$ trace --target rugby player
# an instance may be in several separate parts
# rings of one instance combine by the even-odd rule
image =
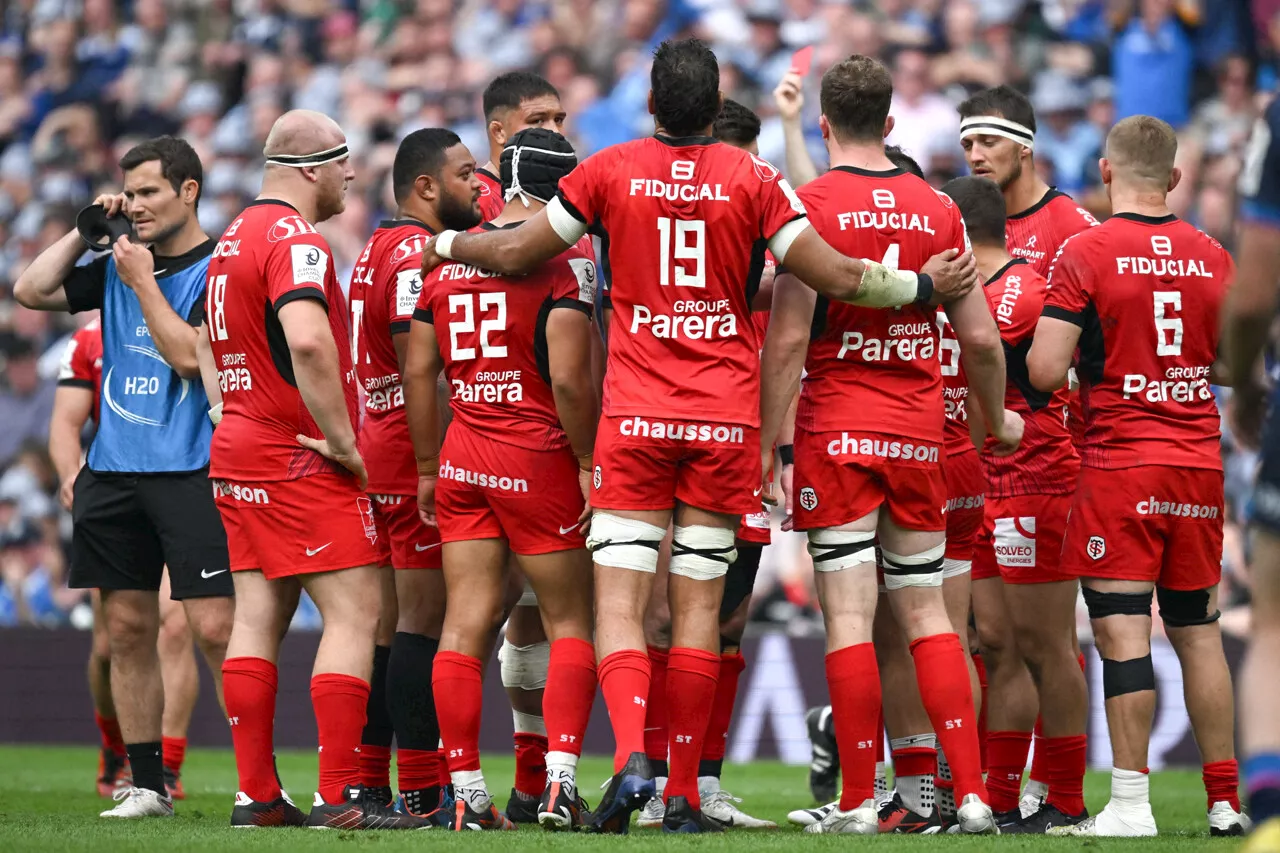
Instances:
[[[1181,177],[1174,165],[1177,141],[1171,126],[1150,116],[1124,118],[1110,131],[1100,169],[1115,213],[1106,223],[1068,239],[1053,264],[1045,304],[1026,361],[1030,385],[1046,394],[1062,388],[1077,348],[1088,405],[1080,476],[1067,522],[1060,571],[1081,578],[1102,668],[1113,763],[1111,800],[1101,812],[1072,826],[1054,826],[1052,834],[1149,837],[1158,831],[1150,808],[1147,754],[1156,698],[1150,639],[1154,592],[1167,635],[1182,665],[1187,709],[1203,760],[1211,834],[1241,834],[1249,825],[1239,806],[1231,678],[1222,648],[1217,597],[1223,542],[1223,481],[1218,410],[1209,385],[1219,343],[1219,313],[1235,265],[1219,243],[1171,214],[1165,199]]]
[[[1003,85],[980,91],[958,106],[961,122],[961,143],[971,174],[996,181],[1004,196],[1007,214],[1006,245],[1011,256],[1026,260],[1039,275],[1047,278],[1052,261],[1065,239],[1098,224],[1095,218],[1065,194],[1048,185],[1037,172],[1034,159],[1035,113],[1027,96],[1009,86]],[[989,624],[981,629],[989,642],[1003,641],[1002,647],[982,648],[1011,671],[989,676],[1006,688],[992,704],[1001,706],[1014,720],[1035,712],[1036,692],[1024,688],[1031,682],[1022,657],[1007,644],[1012,628],[991,623],[1004,613],[999,584],[986,584],[974,587],[975,608],[983,610]],[[1019,806],[1024,817],[1036,812],[1047,796],[1047,776],[1061,772],[1048,766],[1058,755],[1040,742],[1040,726],[1036,726],[1036,743],[1030,777]],[[1059,651],[1034,649],[1046,639],[1039,634],[1020,638],[1024,654],[1052,659],[1059,657]],[[1067,408],[1069,423],[1078,449],[1084,432],[1077,395],[1073,397]],[[1021,743],[1021,739],[1004,742],[1007,767],[1018,763],[1013,752]],[[1083,670],[1083,658],[1073,631],[1072,646],[1079,668]],[[1051,597],[1059,589],[1056,585],[1043,587]],[[1071,371],[1071,389],[1074,396],[1075,376]],[[1065,683],[1067,676],[1060,675],[1057,680]]]
[[[451,259],[512,275],[529,271],[575,244],[597,219],[613,237],[611,294],[618,324],[612,334],[592,488],[593,517],[588,543],[597,566],[595,606],[600,679],[615,736],[615,775],[592,822],[597,829],[618,832],[655,792],[653,773],[644,751],[644,713],[650,673],[642,622],[657,561],[657,546],[674,514],[675,526],[669,584],[674,634],[667,675],[671,738],[665,831],[698,832],[719,827],[704,820],[699,808],[697,768],[719,669],[719,608],[725,571],[734,558],[734,532],[743,513],[756,511],[761,487],[758,447],[758,356],[743,285],[755,240],[765,239],[776,258],[830,298],[873,305],[901,305],[932,297],[948,298],[973,286],[972,258],[949,252],[929,262],[921,276],[838,254],[808,226],[802,205],[774,167],[708,136],[722,103],[715,55],[698,40],[663,42],[654,53],[649,104],[656,135],[605,149],[585,161],[562,181],[557,198],[518,228],[477,234],[442,233],[423,252],[424,271]]]
[[[513,830],[514,824],[493,805],[478,762],[483,666],[502,615],[510,552],[533,587],[551,640],[544,707],[549,741],[546,781],[538,810],[539,823],[552,830],[577,828],[583,821],[575,771],[596,687],[590,561],[580,527],[585,520],[597,415],[590,360],[596,275],[590,239],[583,237],[573,248],[517,280],[499,277],[482,268],[462,263],[443,264],[424,280],[411,328],[405,382],[407,412],[419,474],[418,506],[425,520],[440,526],[449,603],[432,681],[456,799],[452,829]],[[535,127],[513,135],[500,161],[505,194],[512,197],[500,216],[481,227],[490,231],[517,226],[554,199],[558,181],[578,163],[570,144],[558,133]],[[454,418],[441,447],[435,388],[442,370],[451,387]]]
[[[1269,401],[1259,365],[1276,314],[1280,261],[1280,101],[1274,101],[1256,124],[1241,182],[1243,227],[1238,252],[1238,275],[1227,302],[1227,319],[1224,331],[1224,355],[1234,388],[1228,410],[1234,439],[1246,447],[1262,447],[1262,461],[1251,506],[1252,559],[1251,564],[1252,622],[1250,646],[1240,677],[1242,739],[1246,755],[1244,772],[1251,816],[1259,825],[1246,849],[1251,853],[1280,852],[1280,723],[1275,714],[1280,702],[1276,663],[1280,658],[1280,426],[1274,415],[1276,394]],[[1268,408],[1272,410],[1270,425],[1262,431]]]
[[[953,767],[959,832],[998,832],[983,787],[967,655],[947,614],[942,593],[946,486],[938,460],[945,422],[935,310],[919,305],[892,312],[835,305],[801,286],[803,272],[778,278],[763,364],[762,439],[775,435],[805,366],[796,434],[796,528],[808,531],[828,633],[827,668],[844,783],[840,804],[806,832],[873,834],[880,830],[873,794],[881,695],[871,629],[877,601],[875,545],[881,548],[888,599],[910,646],[923,703]],[[850,255],[882,257],[887,265],[918,269],[936,251],[968,249],[963,223],[952,202],[888,161],[882,140],[894,126],[888,112],[893,88],[888,70],[873,58],[854,56],[830,68],[823,77],[821,125],[834,168],[800,190],[817,228]],[[977,397],[987,399],[995,436],[1012,451],[1021,437],[1021,418],[1003,408],[1004,370],[998,335],[980,290],[949,303],[948,308]]]
[[[481,184],[480,208],[485,221],[490,221],[501,213],[506,203],[499,173],[499,165],[504,148],[515,134],[524,129],[536,127],[562,133],[567,115],[561,104],[559,93],[549,82],[535,73],[524,71],[511,71],[494,78],[485,89],[482,96],[482,105],[489,144],[489,160],[475,170]]]
[[[226,526],[238,601],[223,677],[240,785],[231,817],[232,826],[309,826],[318,828],[397,829],[429,826],[424,819],[393,811],[384,797],[360,784],[359,746],[365,722],[380,600],[376,527],[364,463],[356,447],[357,391],[351,360],[346,301],[338,284],[329,247],[313,226],[342,212],[347,184],[354,178],[344,135],[332,118],[296,109],[280,117],[267,135],[262,193],[228,227],[214,252],[206,310],[208,334],[222,398],[221,420],[214,433],[211,466],[215,497]],[[272,759],[279,645],[302,586],[314,601],[325,620],[310,684],[319,737],[319,783],[310,815],[305,817],[282,792]]]
[[[737,559],[728,568],[720,611],[720,670],[698,770],[698,786],[704,814],[727,828],[763,829],[776,827],[776,823],[749,815],[736,806],[737,799],[720,787],[723,762],[740,677],[746,666],[740,646],[749,611],[751,595],[763,551],[771,539],[771,512],[764,504],[759,511],[744,515],[736,534]],[[654,769],[657,792],[637,818],[639,827],[661,827],[665,810],[662,796],[667,776],[669,728],[666,710],[666,677],[671,637],[670,613],[663,583],[655,583],[646,620],[646,643],[652,671],[646,711],[645,738],[646,752]],[[727,97],[713,127],[714,138],[758,156],[757,138],[761,127],[760,119],[746,107]],[[746,286],[754,309],[752,320],[759,346],[763,344],[776,265],[762,243],[757,244]],[[665,575],[669,562],[669,542],[665,539],[657,576]]]
[[[1007,374],[1006,406],[1022,414],[1025,426],[1023,442],[1015,454],[1001,457],[992,445],[982,455],[986,483],[985,518],[973,567],[974,585],[985,590],[976,600],[976,624],[984,649],[1026,656],[1024,665],[1012,666],[997,658],[990,713],[988,789],[1003,832],[1028,833],[1080,822],[1086,815],[1082,790],[1086,761],[1087,694],[1083,676],[1072,650],[1077,582],[1059,569],[1061,543],[1080,464],[1065,423],[1066,390],[1044,393],[1028,385],[1025,358],[1043,305],[1047,283],[1026,260],[1011,257],[1006,248],[1005,206],[997,185],[982,177],[956,179],[944,187],[963,213],[988,300],[1004,345]],[[1012,691],[1038,690],[1046,734],[1037,748],[1048,751],[1049,794],[1041,809],[1023,819],[1017,806],[1035,714]],[[982,609],[1002,600],[1008,605],[994,614]],[[992,632],[1007,632],[1009,636],[991,637]]]
[[[446,598],[441,566],[439,530],[422,523],[416,507],[417,480],[404,405],[402,381],[411,317],[421,291],[420,252],[428,237],[447,228],[464,230],[480,223],[480,185],[471,155],[453,131],[433,128],[414,131],[401,142],[391,172],[397,207],[394,219],[382,222],[372,235],[353,272],[350,291],[355,369],[365,392],[365,418],[361,427],[360,445],[368,470],[382,566],[398,568],[386,593],[380,631],[391,628],[391,643],[376,648],[371,689],[370,720],[360,750],[364,786],[391,794],[388,768],[392,730],[397,744],[397,768],[401,807],[408,813],[426,815],[441,804],[441,766],[437,750],[440,734],[431,687],[433,658],[438,650]],[[374,711],[381,709],[385,723],[374,728]]]
[[[96,198],[107,216],[127,216],[135,238],[120,236],[110,252],[83,266],[74,265],[85,248],[76,229],[39,255],[14,285],[15,298],[29,308],[78,312],[101,309],[103,388],[97,433],[74,483],[71,587],[100,589],[111,654],[111,689],[132,773],[133,787],[115,792],[120,802],[103,817],[126,818],[173,815],[172,799],[166,794],[163,747],[164,687],[158,652],[161,618],[158,594],[168,565],[172,599],[182,601],[189,625],[218,686],[233,612],[226,540],[207,482],[210,434],[205,393],[190,381],[198,377],[196,344],[213,241],[200,228],[197,212],[204,174],[192,146],[171,137],[156,137],[131,148],[120,161],[125,191]]]

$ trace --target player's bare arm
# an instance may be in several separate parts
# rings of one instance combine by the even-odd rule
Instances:
[[[751,307],[752,312],[761,312],[771,310],[775,280],[777,269],[776,265],[768,265],[762,270],[758,289],[752,300]]]
[[[772,93],[779,114],[784,134],[785,162],[786,172],[792,186],[798,188],[817,178],[818,172],[808,152],[801,116],[804,104],[803,77],[796,69],[790,69]]]
[[[564,215],[576,225],[581,225],[581,232],[571,241],[562,232],[565,226],[553,227],[547,211],[558,204],[554,199],[551,204],[516,228],[499,230],[480,233],[445,231],[430,240],[424,249],[421,268],[423,277],[445,260],[454,260],[474,265],[505,275],[523,275],[565,251],[586,233],[587,225],[579,223],[566,213]]]
[[[196,357],[200,378],[210,404],[210,417],[216,426],[220,421],[223,404],[216,363],[209,337],[207,322],[202,321],[197,331],[196,346]]]
[[[808,350],[809,334],[816,302],[816,294],[794,275],[784,273],[776,278],[772,311],[763,349],[761,368],[761,448],[765,476],[773,465],[773,447],[798,390],[805,357]]]
[[[1020,415],[1005,408],[1006,368],[1002,341],[985,296],[980,290],[975,289],[947,306],[947,316],[960,344],[960,355],[972,389],[968,400],[978,400],[980,412],[990,413],[988,427],[1001,446],[995,451],[997,455],[1006,455],[1016,450],[1022,436],[1023,426]],[[974,419],[970,412],[970,422]]]
[[[1073,323],[1055,318],[1042,316],[1038,322],[1032,345],[1026,360],[1031,384],[1038,390],[1046,392],[1054,391],[1066,385],[1068,372],[1081,334],[1081,328]]]
[[[154,256],[150,250],[126,236],[121,236],[113,246],[112,252],[120,278],[137,296],[149,331],[156,348],[173,370],[186,379],[197,379],[200,375],[196,354],[197,330],[175,312],[157,283],[154,272]]]
[[[930,258],[919,274],[908,271],[896,270],[874,261],[846,257],[835,250],[812,228],[804,227],[787,246],[771,247],[780,264],[784,263],[788,271],[819,293],[833,300],[868,307],[901,307],[918,301],[938,304],[958,299],[977,285],[976,265],[970,253],[961,254],[952,249]]]
[[[438,473],[441,442],[440,415],[436,388],[443,370],[443,360],[440,354],[434,326],[422,320],[414,319],[409,330],[402,380],[405,398],[405,411],[419,476],[418,499],[420,515],[425,523],[434,526],[434,489]]]
[[[67,311],[69,306],[63,286],[64,281],[86,249],[77,230],[73,229],[39,255],[23,272],[14,285],[14,296],[20,304],[30,309],[50,311]],[[94,204],[103,204],[108,216],[116,215],[122,210],[125,202],[124,194],[104,194],[95,199]]]
[[[56,390],[50,423],[48,452],[59,479],[59,501],[67,511],[72,508],[73,485],[81,467],[82,455],[81,433],[92,413],[94,394],[92,389],[61,384]]]
[[[339,368],[338,350],[330,329],[326,306],[316,299],[292,299],[277,312],[290,353],[299,393],[324,437],[320,440],[299,435],[299,443],[342,465],[356,475],[362,489],[367,485],[367,473],[356,447],[356,437],[349,418]]]
[[[591,369],[592,337],[591,318],[577,310],[562,308],[550,311],[547,321],[548,367],[556,410],[579,466],[579,478],[585,498],[589,500],[598,407]],[[591,513],[589,503],[578,521],[585,523]]]
[[[1244,225],[1241,235],[1236,279],[1227,296],[1221,356],[1234,387],[1229,412],[1234,436],[1253,448],[1258,446],[1265,409],[1265,392],[1259,380],[1258,362],[1269,335],[1269,329],[1280,299],[1276,270],[1280,269],[1280,236],[1275,228],[1262,223],[1251,222]]]

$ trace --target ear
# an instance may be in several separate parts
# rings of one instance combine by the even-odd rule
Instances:
[[[314,183],[318,181],[318,175],[315,167],[303,167],[298,170],[306,180]]]
[[[495,119],[490,121],[487,128],[490,140],[500,146],[505,146],[507,139],[505,127],[502,122]]]
[[[421,198],[428,201],[434,201],[437,195],[438,185],[436,181],[429,175],[419,175],[414,182],[414,192]]]
[[[185,204],[193,204],[199,193],[200,187],[199,183],[194,179],[187,179],[181,186],[179,195]]]
[[[1100,174],[1102,181],[1105,185],[1111,184],[1113,177],[1112,167],[1107,158],[1103,157],[1098,160]]]
[[[829,141],[831,137],[831,126],[825,114],[821,114],[819,117],[819,126],[822,138],[824,143]]]
[[[891,115],[887,117],[885,122],[882,136],[887,139],[887,138],[892,132],[896,123],[894,117]]]
[[[647,97],[647,108],[650,115],[656,115],[656,109],[652,90],[649,90]]]
[[[1182,170],[1175,166],[1172,170],[1166,192],[1171,193],[1179,184],[1182,178]]]

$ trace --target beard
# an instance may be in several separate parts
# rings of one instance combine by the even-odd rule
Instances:
[[[437,210],[437,215],[442,225],[448,230],[465,231],[477,226],[484,220],[479,212],[472,196],[468,194],[466,200],[461,200],[450,194],[446,193],[441,196]]]
[[[154,234],[148,242],[152,247],[162,245],[182,231],[186,224],[187,220],[185,217],[161,229],[156,230]]]
[[[1015,159],[1013,167],[1007,176],[998,182],[999,188],[1003,191],[1007,189],[1013,183],[1020,179],[1023,170],[1023,166],[1021,158]]]

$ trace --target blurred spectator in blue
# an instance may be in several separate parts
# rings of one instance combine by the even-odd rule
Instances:
[[[37,370],[38,354],[31,340],[14,337],[3,343],[5,386],[0,393],[0,447],[0,467],[5,467],[14,459],[24,442],[31,438],[46,440],[56,386],[54,382],[41,379]]]
[[[1036,146],[1037,162],[1043,156],[1052,163],[1058,188],[1071,195],[1078,195],[1086,185],[1086,174],[1095,160],[1103,140],[1103,133],[1085,118],[1086,97],[1079,85],[1068,76],[1049,70],[1038,77],[1032,91],[1031,98],[1037,120]]]
[[[1190,115],[1190,99],[1194,53],[1191,40],[1174,10],[1174,0],[1139,0],[1139,9],[1118,36],[1113,48],[1112,71],[1115,80],[1117,120],[1139,114],[1154,115],[1178,129],[1186,125]]]

